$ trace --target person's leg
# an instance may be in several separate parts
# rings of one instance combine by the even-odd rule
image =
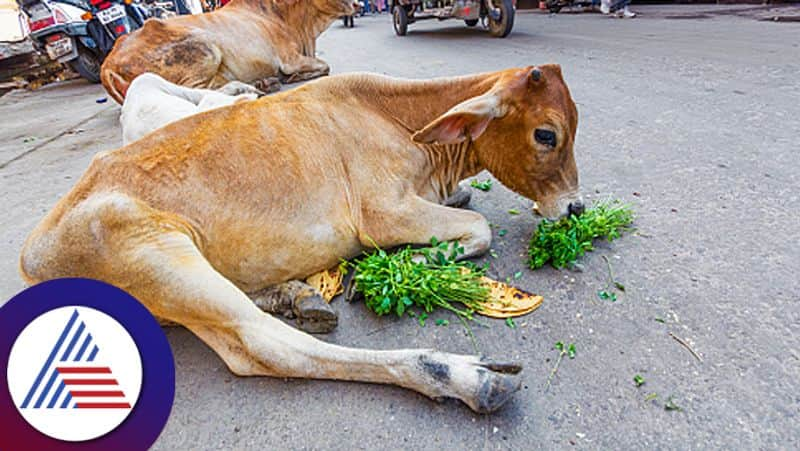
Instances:
[[[637,15],[631,11],[628,6],[632,0],[617,0],[612,2],[610,9],[610,12],[616,13],[620,17],[631,18]]]

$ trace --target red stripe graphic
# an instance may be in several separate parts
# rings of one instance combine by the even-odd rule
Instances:
[[[116,379],[64,379],[64,383],[67,385],[118,385]]]
[[[58,367],[57,369],[59,373],[64,374],[111,374],[110,368],[106,367]]]
[[[124,393],[121,391],[72,391],[70,392],[73,397],[124,397]]]
[[[131,408],[130,404],[126,402],[120,403],[80,403],[80,402],[76,404],[77,408],[101,409],[114,408]]]

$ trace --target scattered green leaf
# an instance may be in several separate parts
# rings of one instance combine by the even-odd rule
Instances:
[[[657,322],[662,323],[662,324],[666,322],[664,318],[659,317],[655,317],[654,320]]]
[[[607,200],[598,203],[592,208],[587,210],[580,216],[572,215],[557,221],[541,220],[529,244],[529,258],[528,263],[531,269],[537,269],[549,263],[556,268],[561,268],[581,257],[584,253],[593,249],[593,240],[604,236],[609,241],[619,238],[624,231],[628,230],[634,218],[633,211],[629,205]]]
[[[492,181],[489,179],[482,181],[478,181],[477,179],[473,179],[470,184],[471,187],[478,189],[482,191],[487,192],[491,189],[492,185]]]
[[[513,274],[514,279],[519,279],[521,278],[523,274],[522,271],[518,271]]]
[[[508,232],[507,229],[502,229],[498,231],[498,236],[501,237],[505,236],[507,233]]]
[[[665,410],[670,411],[682,411],[683,409],[675,403],[675,402],[672,396],[669,396],[664,405]]]
[[[636,387],[640,387],[645,384],[645,380],[641,375],[637,374],[633,377],[634,384],[635,382]]]
[[[428,318],[428,314],[424,312],[420,314],[418,320],[420,326],[423,327],[425,326],[426,319]]]
[[[508,213],[512,215],[519,215],[520,213],[521,212],[517,209],[513,208],[508,210]]]
[[[574,359],[576,355],[576,348],[574,344],[572,343],[570,343],[567,349],[567,354],[570,359]]]
[[[498,257],[498,255],[494,249],[490,249],[489,252],[490,256],[493,258],[497,259]]]
[[[445,319],[437,319],[436,321],[436,325],[439,326],[448,326],[449,324],[449,320]]]
[[[505,322],[506,326],[512,329],[515,329],[517,326],[513,319],[514,318],[508,317]]]
[[[647,402],[652,401],[658,398],[658,394],[656,393],[651,393],[645,397],[644,401]]]
[[[598,297],[603,300],[611,300],[609,301],[614,302],[618,299],[615,293],[604,290],[602,290],[597,292]]]

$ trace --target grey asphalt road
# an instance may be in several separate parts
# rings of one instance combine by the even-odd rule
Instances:
[[[532,203],[496,184],[489,193],[475,192],[471,206],[509,233],[493,241],[492,274],[501,279],[522,271],[515,284],[546,297],[542,307],[510,328],[499,320],[474,330],[482,354],[524,363],[524,387],[503,409],[492,415],[477,415],[455,401],[438,404],[404,389],[356,383],[233,377],[211,351],[184,329],[168,329],[177,365],[177,391],[172,416],[155,449],[556,449],[800,449],[800,215],[799,136],[800,126],[800,25],[761,22],[730,15],[711,15],[705,20],[664,20],[664,9],[638,9],[660,13],[629,21],[612,20],[593,14],[548,16],[536,13],[519,13],[513,35],[502,41],[456,21],[413,24],[407,37],[394,37],[388,16],[357,19],[353,30],[336,23],[319,39],[319,52],[336,73],[368,71],[418,78],[485,71],[548,62],[560,62],[581,114],[576,149],[584,195],[590,199],[618,197],[635,205],[638,231],[612,244],[602,243],[583,260],[583,272],[546,268],[533,272],[524,267],[525,248],[537,221],[531,215],[508,215],[511,208],[527,211]],[[7,299],[22,288],[16,262],[23,239],[45,212],[71,187],[96,152],[119,146],[118,106],[94,102],[105,95],[100,87],[71,81],[30,93],[12,93],[0,99],[0,238],[0,298]],[[336,343],[372,348],[425,347],[468,354],[473,348],[463,329],[448,314],[435,314],[424,328],[409,318],[374,318],[363,305],[334,301],[340,315],[339,329],[323,339]],[[604,255],[627,290],[614,302],[599,300],[596,292],[608,285]],[[577,357],[563,361],[548,391],[544,387],[557,357],[556,341],[576,344]],[[686,341],[702,362],[670,336],[670,332]],[[436,318],[450,318],[450,326],[434,326]],[[632,379],[637,373],[647,381],[638,389]],[[669,397],[681,410],[664,409]]]

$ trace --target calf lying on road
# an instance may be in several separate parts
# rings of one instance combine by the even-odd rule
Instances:
[[[163,126],[197,113],[247,100],[253,100],[265,93],[249,85],[236,81],[230,82],[218,90],[212,90],[183,87],[169,82],[156,74],[145,73],[135,79],[129,89],[121,110],[120,120],[123,136],[123,146],[128,144]]]
[[[101,81],[111,97],[121,104],[132,81],[138,76],[146,72],[156,73],[171,82],[188,87],[215,89],[235,80],[253,84],[265,91],[272,92],[278,77],[287,84],[328,74],[329,66],[315,56],[316,39],[337,17],[353,14],[355,1],[351,0],[233,0],[224,7],[207,14],[179,16],[168,20],[148,19],[142,28],[119,39],[101,67]]]
[[[401,385],[433,398],[455,397],[479,412],[493,411],[509,399],[520,386],[519,365],[421,349],[382,351],[349,348],[326,343],[290,327],[258,307],[277,313],[294,308],[301,317],[318,315],[311,290],[280,290],[313,273],[334,266],[376,244],[385,248],[408,243],[428,243],[432,235],[442,240],[458,240],[467,258],[488,251],[492,235],[487,220],[476,212],[441,206],[461,180],[488,168],[504,185],[537,202],[541,214],[554,218],[577,208],[578,175],[572,150],[578,115],[558,66],[546,65],[461,77],[413,81],[363,74],[329,77],[286,92],[197,114],[166,126],[119,150],[98,154],[77,184],[38,225],[25,242],[20,261],[21,274],[29,284],[60,277],[92,277],[126,289],[160,318],[184,325],[212,348],[235,374],[353,380]]]

